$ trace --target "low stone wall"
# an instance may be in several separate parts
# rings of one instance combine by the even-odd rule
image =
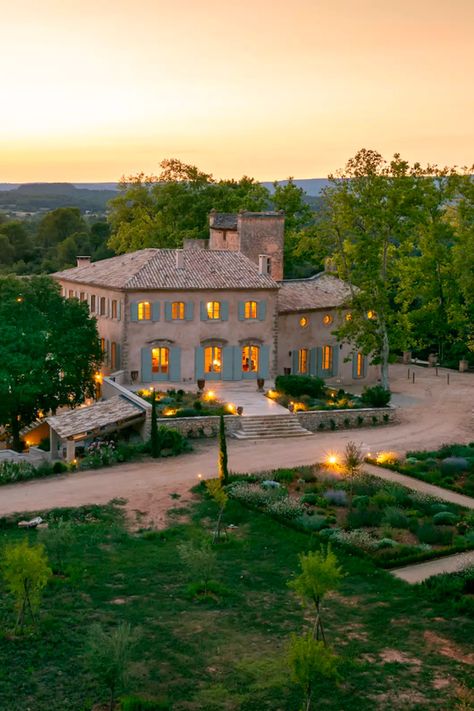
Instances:
[[[169,417],[157,419],[158,426],[165,426],[171,429],[176,429],[184,435],[191,438],[210,437],[208,438],[217,436],[219,428],[219,416],[196,416],[198,417],[178,418],[171,418]],[[226,432],[229,436],[241,428],[240,421],[241,417],[227,414],[224,418]]]
[[[297,417],[301,426],[313,432],[323,429],[331,429],[331,419],[335,424],[337,429],[342,429],[356,427],[373,426],[391,423],[397,421],[397,410],[390,407],[382,408],[367,408],[351,410],[347,409],[341,410],[332,410],[298,411]]]

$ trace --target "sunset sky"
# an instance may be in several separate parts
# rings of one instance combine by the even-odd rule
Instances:
[[[2,3],[0,31],[1,86],[0,153],[0,182],[51,181],[111,181],[139,171],[156,172],[163,157],[177,157],[219,177],[239,177],[246,173],[262,180],[289,177],[322,177],[341,166],[361,147],[375,148],[388,157],[396,150],[408,159],[462,165],[474,162],[474,99],[473,0],[187,0],[18,0]]]

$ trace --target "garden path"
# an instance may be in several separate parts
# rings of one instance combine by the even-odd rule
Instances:
[[[458,572],[469,567],[474,566],[474,550],[461,553],[404,567],[390,570],[393,575],[411,584],[419,583],[428,578],[438,574]]]

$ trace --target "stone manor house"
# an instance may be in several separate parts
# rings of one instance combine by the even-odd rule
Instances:
[[[349,286],[327,271],[306,279],[283,280],[284,214],[274,212],[227,214],[212,212],[209,240],[186,240],[183,249],[145,249],[92,263],[89,257],[78,257],[76,267],[53,274],[61,285],[64,296],[87,301],[91,314],[96,317],[104,355],[103,374],[124,371],[124,382],[129,384],[184,383],[200,379],[234,381],[273,377],[282,373],[312,374],[343,384],[377,379],[377,368],[368,364],[367,358],[347,345],[338,342],[333,332],[341,318],[350,318],[350,310],[343,308],[350,296]]]

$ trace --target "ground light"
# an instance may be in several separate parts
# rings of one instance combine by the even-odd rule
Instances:
[[[326,458],[326,464],[330,465],[331,466],[335,466],[339,463],[338,456],[334,453],[329,453]]]

